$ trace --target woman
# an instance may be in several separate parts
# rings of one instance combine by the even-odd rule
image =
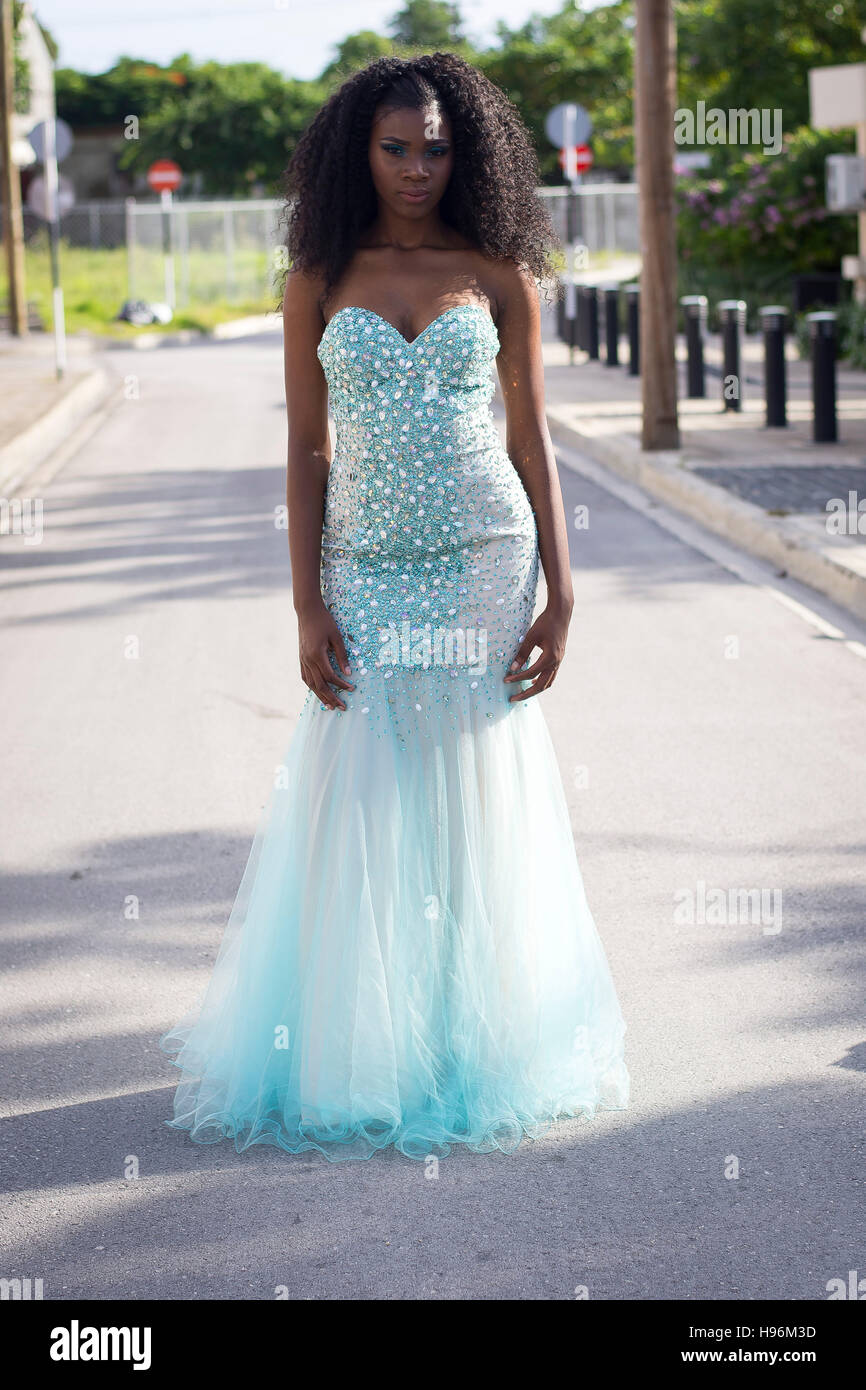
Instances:
[[[563,507],[544,412],[537,281],[549,273],[553,233],[534,191],[538,175],[530,140],[513,105],[482,74],[452,53],[378,60],[342,84],[305,131],[288,169],[290,266],[283,298],[287,409],[289,537],[302,678],[310,689],[281,776],[260,824],[203,1005],[160,1041],[182,1070],[171,1123],[203,1143],[231,1135],[238,1150],[261,1141],[295,1152],[316,1148],[329,1159],[366,1158],[390,1144],[413,1159],[447,1154],[455,1141],[477,1151],[512,1151],[525,1135],[540,1136],[557,1117],[628,1105],[622,1017],[606,960],[584,896],[562,786],[538,696],[552,685],[562,660],[573,601]],[[507,450],[501,443],[489,408],[495,360],[507,412]],[[546,605],[533,621],[540,558],[546,582]],[[328,392],[337,430],[333,458],[328,431]]]

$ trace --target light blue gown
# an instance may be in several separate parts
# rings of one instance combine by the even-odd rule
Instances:
[[[622,1054],[625,1026],[608,965],[583,890],[563,788],[539,698],[508,703],[522,685],[502,681],[534,612],[539,562],[535,521],[525,489],[500,440],[490,408],[499,334],[485,308],[464,304],[445,311],[411,342],[371,309],[343,307],[329,321],[317,351],[328,381],[338,440],[328,480],[322,544],[322,590],[347,644],[356,690],[342,693],[347,710],[327,712],[310,692],[257,831],[210,981],[199,1005],[159,1041],[181,1071],[171,1124],[201,1142],[270,1143],[294,1153],[314,1148],[331,1160],[368,1158],[390,1144],[412,1159],[446,1155],[456,1142],[478,1152],[513,1151],[525,1135],[539,1137],[557,1118],[628,1106],[629,1077]]]

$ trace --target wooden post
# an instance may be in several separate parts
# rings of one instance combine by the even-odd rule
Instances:
[[[635,136],[642,266],[640,274],[640,350],[643,411],[641,445],[645,450],[678,448],[680,443],[677,413],[676,342],[676,239],[673,162],[676,91],[676,38],[672,0],[636,0],[635,95]]]
[[[2,188],[0,194],[2,205],[2,226],[7,275],[10,332],[16,336],[25,336],[29,330],[25,292],[25,277],[22,216],[19,171],[12,158],[14,94],[14,63],[13,0],[0,0],[0,103],[0,161],[2,165]]]
[[[861,304],[866,303],[866,212],[860,211],[858,215],[858,274],[854,282],[854,299]],[[856,152],[861,158],[866,159],[866,124],[858,122],[856,126]]]

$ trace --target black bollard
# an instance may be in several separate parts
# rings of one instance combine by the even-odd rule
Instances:
[[[831,310],[822,310],[807,314],[812,351],[813,438],[815,442],[832,442],[837,441],[836,394],[835,366],[836,362],[836,312]]]
[[[563,295],[557,299],[556,311],[557,319],[557,337],[572,349],[576,342],[577,317],[575,287],[573,281],[565,275],[562,279]]]
[[[585,348],[590,359],[599,360],[599,323],[597,286],[588,284],[585,288],[586,322],[586,337]]]
[[[703,343],[707,317],[707,297],[702,295],[687,295],[680,298],[683,311],[687,349],[687,396],[691,398],[702,398],[706,396],[704,366]]]
[[[787,322],[787,311],[785,306],[772,305],[759,308],[759,316],[764,337],[765,365],[766,427],[783,427],[787,426],[786,409],[786,383],[785,334]]]
[[[600,286],[599,291],[602,296],[604,309],[606,356],[606,366],[619,365],[618,349],[619,327],[619,286],[617,282]]]
[[[627,313],[627,329],[629,344],[629,375],[638,375],[640,362],[639,333],[639,303],[640,285],[635,282],[625,285]]]
[[[586,286],[580,283],[576,287],[576,346],[584,352],[587,347],[587,332],[588,310],[586,298]]]
[[[723,350],[722,395],[724,408],[740,411],[741,407],[742,385],[740,374],[740,330],[745,327],[746,303],[741,300],[725,300],[718,303],[722,334]],[[730,384],[733,377],[733,392]]]

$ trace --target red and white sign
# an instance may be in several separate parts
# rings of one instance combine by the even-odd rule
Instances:
[[[580,174],[591,168],[593,161],[592,151],[588,145],[583,144],[572,147],[576,172]],[[567,152],[565,148],[561,148],[559,152],[559,162],[562,169],[567,170]]]
[[[147,174],[147,180],[151,188],[158,192],[173,191],[179,187],[183,177],[181,169],[172,159],[162,159],[154,162],[149,168]]]

